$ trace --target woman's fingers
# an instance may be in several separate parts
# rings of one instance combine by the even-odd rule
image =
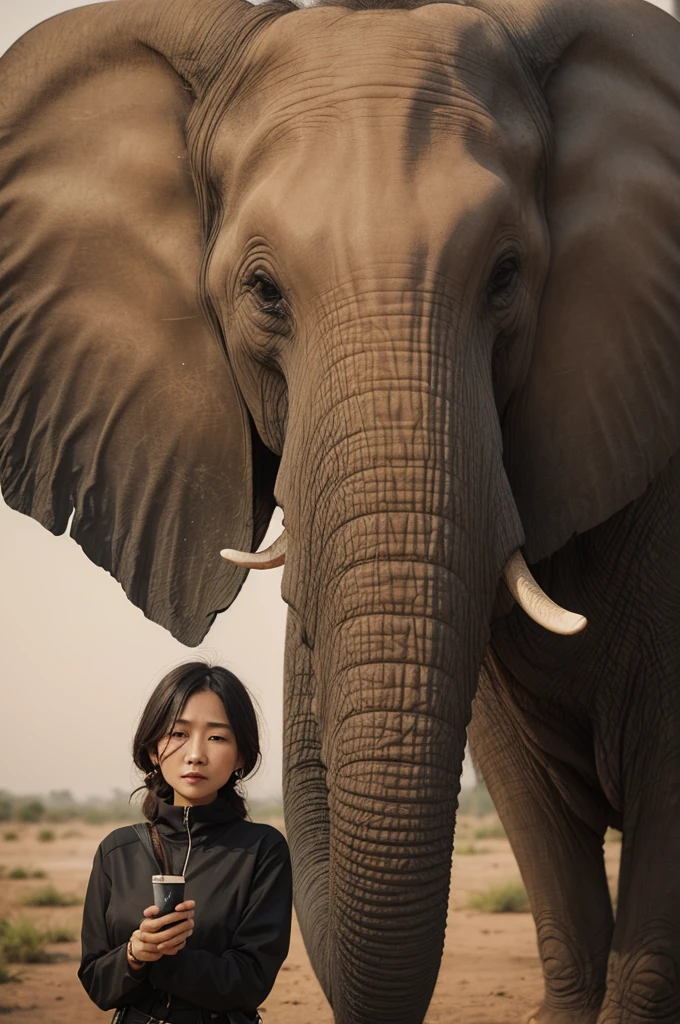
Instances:
[[[188,900],[179,904],[174,908],[176,912],[183,912],[191,910],[192,912],[195,908],[195,900]]]
[[[141,922],[140,927],[141,930],[148,933],[154,933],[167,927],[182,921],[193,920],[194,914],[194,910],[188,910],[181,913],[175,912],[158,917],[147,917]]]
[[[158,944],[157,948],[167,952],[168,946],[173,946],[180,942],[184,942],[193,932],[193,922],[187,922],[182,925],[178,925],[162,933],[158,937]]]
[[[145,918],[154,917],[159,913],[159,907],[153,905],[144,909],[143,914]]]
[[[163,946],[164,947],[158,946],[160,952],[162,949],[162,954],[171,956],[174,955],[181,950],[186,946],[186,939],[179,943],[179,944],[167,947]]]

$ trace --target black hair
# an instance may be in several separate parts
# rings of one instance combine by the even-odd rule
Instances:
[[[158,742],[171,732],[189,698],[196,693],[208,690],[215,693],[221,700],[233,732],[239,754],[243,761],[243,778],[253,774],[261,760],[257,715],[250,694],[244,685],[232,672],[221,666],[210,666],[202,662],[189,662],[176,667],[166,674],[155,688],[142,713],[133,741],[133,759],[136,766],[145,776],[144,787],[147,791],[141,809],[149,821],[154,822],[158,814],[159,800],[172,801],[173,791],[152,759],[152,755],[158,756]],[[241,818],[247,818],[248,812],[244,798],[236,789],[237,779],[234,773],[218,793],[227,797]]]

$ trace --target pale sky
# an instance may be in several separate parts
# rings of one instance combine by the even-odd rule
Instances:
[[[279,795],[281,772],[282,683],[285,607],[280,597],[281,569],[252,573],[232,609],[219,617],[200,649],[185,648],[128,602],[118,583],[91,563],[68,536],[55,538],[30,519],[13,512],[0,502],[0,630],[0,677],[6,698],[3,707],[4,734],[0,759],[0,786],[16,793],[45,793],[52,789],[71,789],[76,796],[107,795],[112,787],[131,788],[135,781],[130,758],[131,738],[137,718],[152,688],[168,668],[198,653],[225,664],[247,684],[259,702],[264,717],[263,740],[264,764],[249,790],[253,797],[265,798]],[[33,25],[62,11],[86,4],[71,0],[4,0],[0,29],[0,54]],[[270,539],[281,524],[278,514]],[[671,0],[657,4],[670,11]]]

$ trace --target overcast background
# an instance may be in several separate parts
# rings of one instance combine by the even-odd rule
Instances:
[[[128,789],[137,781],[131,768],[130,743],[135,724],[151,689],[169,667],[196,654],[227,665],[244,680],[256,697],[263,714],[263,766],[248,791],[256,799],[278,799],[281,783],[282,679],[285,609],[280,597],[281,569],[252,573],[233,607],[219,618],[198,650],[183,647],[128,602],[119,586],[108,574],[92,565],[67,534],[56,539],[32,520],[13,512],[0,502],[0,677],[2,681],[4,734],[0,756],[0,787],[21,795],[69,788],[77,798],[108,794],[113,787]],[[4,0],[0,29],[0,54],[33,25],[62,11],[85,4],[67,0]],[[281,527],[278,513],[270,537]],[[672,0],[658,5],[670,11]]]

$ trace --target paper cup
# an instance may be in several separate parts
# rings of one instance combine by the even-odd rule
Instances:
[[[174,912],[176,906],[184,901],[185,881],[184,876],[174,875],[153,875],[152,879],[154,902],[159,909],[158,917]]]

